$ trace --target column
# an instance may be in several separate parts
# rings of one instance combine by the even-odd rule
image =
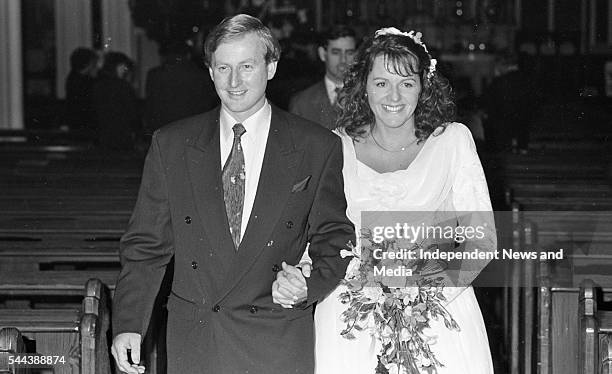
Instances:
[[[516,29],[516,30],[520,30],[522,26],[522,1],[520,0],[515,0],[514,3],[514,18]]]
[[[588,43],[589,51],[592,50],[596,43],[596,11],[597,13],[596,5],[597,5],[595,0],[590,0],[590,9],[589,36],[589,41]]]
[[[109,51],[121,52],[133,59],[135,58],[135,50],[133,30],[133,26],[131,18],[131,12],[128,4],[130,0],[102,0],[102,38],[104,50]]]
[[[555,0],[548,0],[547,9],[548,13],[547,22],[547,28],[548,32],[553,33],[555,29],[555,16],[554,18],[555,10]]]
[[[581,0],[581,4],[580,19],[581,17],[580,26],[580,54],[586,54],[587,50],[588,42],[588,29],[587,31],[588,25],[587,21],[588,19],[588,5],[587,7],[588,0]]]
[[[0,83],[0,117],[0,129],[24,129],[23,103],[23,84],[21,34],[21,11],[20,0],[2,0],[0,3],[0,52]]]
[[[608,46],[612,46],[612,0],[608,0],[608,27],[607,44]]]
[[[58,98],[65,98],[65,81],[70,69],[69,57],[73,50],[78,47],[86,47],[91,48],[93,44],[92,37],[92,15],[91,0],[55,0],[56,56],[56,64],[57,68],[56,79],[56,90]]]
[[[316,0],[315,3],[315,31],[320,32],[322,29],[322,11],[323,13],[322,4],[322,0]]]

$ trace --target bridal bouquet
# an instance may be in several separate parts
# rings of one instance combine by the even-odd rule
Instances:
[[[391,276],[372,271],[376,268],[412,269],[413,274],[426,273],[431,264],[421,260],[403,259],[381,259],[380,253],[396,252],[397,248],[395,241],[384,240],[378,244],[372,240],[371,232],[365,230],[362,234],[362,243],[370,242],[368,246],[363,245],[359,248],[350,245],[351,251],[343,251],[342,256],[353,256],[343,283],[348,289],[339,295],[341,303],[349,305],[340,317],[347,327],[340,334],[347,339],[355,339],[354,331],[367,331],[377,340],[380,350],[378,357],[379,364],[375,374],[418,374],[422,372],[437,373],[437,367],[444,366],[436,358],[430,347],[435,341],[435,337],[425,335],[425,330],[429,325],[430,320],[442,318],[448,329],[459,330],[459,326],[442,304],[446,300],[443,294],[444,280],[440,277],[419,277],[409,287],[405,277]],[[414,244],[413,251],[422,248],[420,244]],[[400,279],[404,284],[397,284]]]

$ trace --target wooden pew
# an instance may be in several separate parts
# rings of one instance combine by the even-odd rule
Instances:
[[[18,330],[25,337],[35,342],[36,346],[34,351],[28,352],[44,356],[59,356],[60,362],[52,366],[55,373],[105,374],[110,373],[110,362],[106,337],[109,326],[109,306],[106,292],[101,281],[96,279],[92,279],[87,282],[81,307],[77,309],[0,309],[0,328],[10,328]],[[8,344],[0,340],[0,346]],[[14,330],[9,330],[14,336]]]
[[[9,356],[14,356],[26,352],[22,336],[19,330],[11,327],[12,328],[0,328],[0,374],[21,374],[27,371],[23,368],[16,368],[12,365],[9,364]]]
[[[10,272],[6,271],[0,272],[0,295],[7,295],[11,296],[22,295],[63,295],[65,296],[82,294],[82,286],[86,281],[92,277],[98,279],[112,290],[114,289],[118,274],[118,270],[110,270],[96,271],[86,270],[84,271],[72,270],[66,271],[41,271],[33,273],[17,272]]]
[[[579,353],[579,367],[581,372],[585,374],[608,374],[612,373],[612,310],[610,307],[611,289],[601,289],[591,280],[585,280],[581,285],[579,292],[579,310],[580,316],[578,329],[580,338]],[[607,310],[602,307],[607,303]]]
[[[584,237],[584,241],[599,240],[598,246],[585,247],[591,250],[582,252],[576,247],[564,253],[571,264],[570,268],[559,267],[560,263],[552,263],[544,261],[529,261],[515,264],[511,273],[512,285],[510,289],[507,303],[510,314],[507,318],[510,352],[510,373],[568,374],[576,372],[579,359],[575,347],[578,342],[578,284],[585,279],[594,278],[612,287],[612,254],[608,253],[612,245],[612,215],[608,212],[585,212],[573,215],[569,212],[547,213],[534,224],[532,212],[520,212],[515,204],[512,238],[512,247],[522,250],[554,249],[563,248],[564,242],[557,241],[560,237],[568,239],[570,244],[575,238]],[[522,286],[532,284],[538,287]],[[595,225],[591,222],[601,223]]]

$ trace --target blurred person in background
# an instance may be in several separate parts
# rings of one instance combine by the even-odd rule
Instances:
[[[291,100],[289,107],[289,111],[319,124],[329,129],[334,129],[339,111],[337,105],[337,94],[342,87],[345,74],[352,63],[356,48],[356,35],[353,29],[342,25],[335,25],[322,36],[318,52],[319,58],[325,63],[325,75],[323,79],[295,95]]]
[[[74,49],[70,56],[70,71],[66,79],[65,84],[66,99],[65,104],[63,125],[65,125],[72,130],[76,129],[94,132],[94,120],[92,103],[93,87],[97,71],[98,57],[97,53],[93,49],[82,47]]]
[[[160,48],[160,54],[164,59],[160,66],[153,68],[147,73],[146,84],[146,98],[144,108],[143,117],[146,135],[150,135],[157,129],[164,125],[177,120],[208,111],[218,104],[218,99],[208,72],[196,64],[192,58],[192,48],[185,42],[176,41],[167,43]]]
[[[495,71],[496,76],[485,90],[482,102],[486,114],[485,131],[488,145],[498,151],[519,150],[523,153],[527,151],[528,145],[530,126],[539,101],[538,90],[534,83],[535,81],[524,65],[524,58],[517,58],[513,56],[506,56],[498,61]]]
[[[121,150],[132,150],[141,129],[141,120],[139,110],[139,105],[135,90],[131,84],[132,75],[134,64],[132,60],[124,54],[119,52],[107,52],[104,57],[104,62],[94,86],[93,93],[93,104],[98,132],[100,145],[106,148]]]

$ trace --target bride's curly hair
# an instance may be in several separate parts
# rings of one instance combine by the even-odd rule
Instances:
[[[354,139],[363,138],[375,126],[375,116],[369,104],[366,91],[368,75],[372,70],[375,58],[381,55],[384,56],[386,67],[390,72],[405,76],[416,74],[420,77],[421,85],[421,90],[415,111],[415,135],[421,143],[438,127],[444,127],[455,118],[456,108],[454,101],[454,93],[448,80],[436,71],[430,72],[431,57],[422,45],[417,44],[410,36],[386,34],[368,38],[358,49],[354,62],[346,76],[343,88],[339,94],[340,113],[337,122],[337,128],[344,128],[347,134]]]

